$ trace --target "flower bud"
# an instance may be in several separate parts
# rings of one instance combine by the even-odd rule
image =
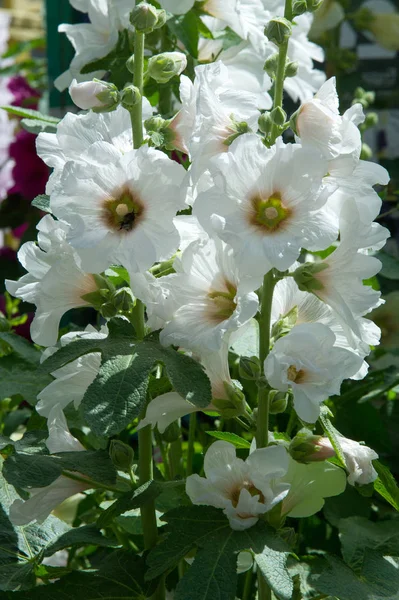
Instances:
[[[297,16],[301,15],[306,12],[307,12],[308,9],[306,0],[295,0],[293,3],[292,8],[292,12],[293,16]]]
[[[322,436],[311,434],[313,433],[305,428],[297,433],[291,442],[289,448],[289,452],[293,459],[299,462],[305,463],[324,461],[331,457],[335,456],[335,452],[328,438]]]
[[[212,403],[217,409],[220,414],[225,418],[233,418],[246,413],[246,407],[245,396],[237,387],[226,382],[222,383],[226,394],[226,398],[213,399]]]
[[[374,112],[370,112],[366,115],[365,120],[363,126],[368,129],[377,125],[379,121],[379,119],[378,115]]]
[[[241,356],[239,363],[239,374],[242,379],[251,380],[256,380],[260,378],[261,372],[261,366],[258,357],[254,356],[250,357]]]
[[[273,123],[278,126],[282,127],[285,123],[287,118],[287,114],[286,113],[281,107],[277,106],[277,107],[273,109],[270,113],[270,116]]]
[[[299,63],[295,61],[291,61],[293,62],[287,62],[286,64],[285,73],[286,77],[292,77],[296,76],[298,71]]]
[[[129,72],[130,72],[133,76],[134,72],[135,59],[134,54],[128,58],[126,62],[126,67]]]
[[[294,279],[298,286],[301,291],[311,292],[323,289],[323,283],[314,277],[318,273],[326,269],[328,265],[324,263],[305,263],[296,269],[293,275]]]
[[[266,36],[270,41],[279,46],[287,42],[292,32],[292,26],[290,22],[283,17],[276,17],[271,19],[265,28],[264,32]]]
[[[119,311],[126,312],[130,311],[134,304],[134,297],[132,292],[130,288],[126,287],[117,290],[113,295],[112,300],[115,306]]]
[[[361,148],[360,160],[369,160],[372,158],[373,154],[372,150],[369,145],[363,142]]]
[[[167,20],[167,15],[165,10],[161,9],[157,11],[157,21],[155,27],[154,25],[154,29],[158,29],[164,26]]]
[[[263,133],[267,135],[271,132],[273,124],[269,112],[266,112],[259,116],[258,123],[259,130]]]
[[[133,464],[134,456],[134,452],[132,448],[119,440],[112,440],[110,445],[109,452],[111,458],[113,462],[117,469],[128,472],[131,468]]]
[[[135,27],[136,31],[146,34],[152,32],[156,25],[158,20],[157,9],[153,6],[144,2],[141,2],[134,8],[130,15],[130,20],[131,24]]]
[[[277,71],[279,58],[279,55],[280,54],[276,53],[267,58],[267,59],[264,65],[264,69],[270,77],[271,79],[275,79]]]
[[[113,84],[95,79],[87,82],[79,83],[74,79],[69,88],[70,95],[74,103],[80,108],[84,110],[92,109],[95,112],[109,112],[116,109],[119,104],[120,99],[117,87]]]
[[[148,63],[148,74],[159,83],[163,84],[169,82],[173,77],[181,74],[187,66],[187,58],[183,53],[177,52],[166,52],[161,54],[151,57]]]
[[[121,103],[123,107],[129,111],[141,101],[141,95],[139,89],[133,85],[128,85],[121,91]]]
[[[290,394],[286,392],[282,392],[275,390],[271,390],[269,394],[269,412],[272,414],[279,414],[285,412],[287,407]]]
[[[112,302],[106,302],[101,306],[99,310],[101,314],[103,317],[108,319],[112,318],[116,316],[118,312],[118,310],[114,305]]]
[[[319,9],[321,5],[322,5],[324,0],[306,0],[307,6],[307,10],[310,12],[314,12]]]

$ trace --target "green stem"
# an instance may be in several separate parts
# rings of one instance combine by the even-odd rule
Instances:
[[[257,575],[258,581],[258,600],[271,600],[272,596],[271,595],[271,590],[263,576],[260,570],[258,569]]]
[[[265,360],[269,354],[270,348],[271,314],[272,303],[274,287],[276,283],[273,270],[270,270],[264,277],[262,289],[261,304],[259,324],[259,357],[262,368]],[[265,384],[259,385],[258,402],[258,408],[257,425],[256,440],[258,448],[264,447],[268,445],[269,411],[269,387]]]
[[[181,443],[181,438],[174,441],[170,444],[169,453],[169,463],[171,479],[173,479],[182,474],[181,469],[182,450]]]
[[[156,442],[160,450],[162,456],[162,460],[164,467],[165,472],[165,476],[167,480],[171,480],[171,478],[168,459],[167,452],[165,448],[165,444],[162,439],[161,436],[157,430],[155,428],[154,433]]]
[[[194,447],[195,439],[195,435],[197,419],[197,414],[195,413],[191,413],[189,423],[188,449],[187,450],[187,464],[186,473],[187,477],[192,474],[193,470]]]
[[[153,479],[153,467],[152,444],[152,435],[151,424],[138,431],[139,451],[139,484],[141,485]],[[155,545],[157,540],[157,528],[155,510],[155,503],[152,501],[141,507],[141,516],[143,529],[145,549],[149,549]]]
[[[144,69],[144,54],[145,36],[143,33],[136,31],[135,35],[134,50],[134,84],[138,89],[142,97],[143,91]],[[143,142],[142,101],[136,104],[132,109],[130,114],[132,123],[134,148],[136,149],[140,148]]]
[[[253,572],[252,568],[246,572],[244,587],[242,600],[250,600],[251,598],[252,586]]]
[[[106,485],[84,476],[85,475],[79,475],[75,473],[72,473],[68,471],[63,471],[62,474],[65,477],[69,479],[87,484],[91,487],[97,489],[102,489],[107,491],[111,491],[119,493],[122,493],[126,490],[124,490],[112,485]]]
[[[132,311],[131,315],[130,320],[134,328],[136,333],[136,337],[139,339],[143,339],[145,336],[145,308],[143,303],[138,299],[136,299],[135,305]]]
[[[289,39],[288,37],[287,41],[279,46],[279,56],[274,87],[274,99],[273,108],[279,107],[283,108],[283,98],[286,63],[288,49]],[[292,21],[292,0],[285,0],[285,11],[284,16],[287,20]],[[271,135],[270,145],[273,145],[280,134],[280,129],[278,125],[274,124],[272,128]]]
[[[160,85],[159,90],[159,113],[165,118],[170,117],[172,112],[172,91],[169,83],[167,84]],[[161,52],[166,52],[171,50],[171,45],[168,33],[168,28],[165,24],[161,31],[162,38],[161,39]]]

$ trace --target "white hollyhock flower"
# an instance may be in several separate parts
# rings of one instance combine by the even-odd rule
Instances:
[[[310,37],[313,39],[317,39],[325,32],[335,28],[345,19],[345,12],[341,4],[335,0],[327,0],[321,4],[321,5],[314,14],[314,20],[310,32]]]
[[[345,437],[338,434],[338,441],[345,458],[346,467],[348,472],[348,483],[353,486],[356,484],[363,485],[371,483],[377,479],[378,475],[372,464],[372,460],[375,460],[379,458],[378,454],[373,450],[367,446]],[[331,442],[328,438],[322,438],[319,442],[320,446],[333,449]]]
[[[344,328],[329,306],[310,293],[300,291],[295,281],[291,278],[287,277],[277,283],[274,289],[271,318],[271,323],[277,327],[280,320],[285,318],[296,306],[297,312],[297,318],[294,326],[309,323],[320,323],[330,328],[336,336],[335,346],[351,350],[363,358],[370,352],[370,346],[378,345],[380,338],[380,330],[373,322],[367,319],[359,318],[357,322],[362,335],[360,340],[348,339]],[[358,372],[350,377],[353,379],[362,379],[368,372],[368,363],[364,360]]]
[[[90,305],[83,297],[87,294],[97,291],[97,285],[92,275],[82,270],[79,257],[66,241],[68,228],[67,224],[60,221],[55,221],[50,215],[46,215],[38,224],[38,245],[34,242],[28,242],[23,245],[18,253],[19,260],[28,273],[16,281],[6,280],[6,287],[10,294],[36,305],[37,309],[31,327],[31,336],[36,343],[45,346],[52,346],[57,342],[60,319],[69,309]]]
[[[289,491],[282,504],[282,515],[298,518],[308,517],[318,512],[323,507],[325,498],[336,496],[344,492],[346,485],[346,479],[344,470],[328,462],[315,462],[307,464],[302,464],[290,458],[288,471],[282,480],[290,485]]]
[[[100,80],[77,83],[76,79],[74,79],[69,87],[69,93],[75,105],[84,110],[98,108],[105,108],[107,104],[99,99],[98,95],[103,92],[107,92],[110,86]]]
[[[58,405],[63,409],[72,402],[76,410],[78,408],[84,396],[86,391],[98,374],[101,363],[101,355],[98,351],[84,355],[51,373],[55,380],[42,390],[38,396],[39,401],[36,406],[36,410],[41,416],[48,417],[54,405]],[[85,332],[75,332],[62,336],[59,343],[60,347],[63,347],[72,341],[79,339],[104,339],[108,332],[106,326],[101,328],[100,332],[89,326]],[[44,354],[44,359],[57,350],[58,348],[48,348]]]
[[[246,272],[256,275],[264,275],[272,266],[283,271],[289,268],[299,256],[301,248],[318,249],[326,248],[337,238],[338,224],[336,216],[324,206],[327,198],[321,181],[327,165],[320,155],[296,144],[284,144],[280,139],[273,148],[267,149],[256,135],[240,137],[233,143],[229,152],[215,160],[215,187],[199,195],[194,205],[194,213],[207,231],[213,230],[234,249],[238,264]]]
[[[71,244],[79,250],[84,268],[92,272],[101,272],[112,264],[120,264],[132,272],[144,271],[154,263],[168,258],[177,250],[179,237],[172,221],[177,211],[185,205],[181,186],[185,173],[184,167],[169,159],[164,153],[147,146],[129,152],[123,156],[111,145],[105,142],[97,142],[81,157],[82,162],[70,162],[65,166],[60,184],[51,196],[51,206],[55,215],[72,225],[67,237]]]
[[[205,479],[195,474],[188,477],[186,483],[186,491],[194,505],[209,505],[221,508],[228,518],[232,529],[237,530],[245,530],[255,525],[261,515],[272,509],[275,505],[286,497],[290,485],[281,483],[281,479],[286,473],[288,469],[288,456],[285,448],[277,446],[259,449],[252,452],[245,461],[236,457],[235,447],[230,443],[222,441],[215,441],[206,452],[204,463]]]
[[[160,0],[160,4],[162,8],[174,14],[185,14],[193,7],[195,0]]]
[[[356,104],[346,111],[342,117],[339,113],[339,100],[336,88],[335,77],[332,77],[322,85],[314,98],[301,105],[297,112],[295,127],[303,145],[309,145],[316,146],[326,158],[331,159],[343,154],[352,154],[359,158],[361,149],[361,136],[357,125],[364,120],[363,110],[361,104]]]
[[[10,519],[14,525],[25,525],[35,520],[42,523],[58,505],[68,498],[85,490],[92,486],[68,478],[64,476],[60,476],[48,486],[40,488],[29,488],[30,498],[25,501],[18,499],[14,501],[10,508]],[[71,435],[68,428],[65,417],[60,407],[56,405],[53,408],[49,416],[48,422],[49,434],[46,444],[51,454],[62,452],[73,452],[85,450],[78,440]]]
[[[180,92],[182,108],[170,125],[176,135],[175,145],[184,151],[189,153],[193,162],[190,173],[196,182],[201,174],[208,168],[210,157],[229,151],[229,145],[234,137],[246,131],[248,127],[256,130],[259,113],[256,96],[242,87],[242,81],[238,87],[236,82],[230,78],[228,69],[220,60],[215,63],[195,67],[195,79],[193,84],[187,77],[181,77]]]
[[[262,0],[205,0],[201,8],[210,15],[223,21],[239,36],[244,40],[248,39],[255,43],[259,43],[262,39],[263,33],[263,29],[270,17],[270,13],[264,8]]]
[[[129,112],[120,106],[117,110],[107,113],[98,114],[91,112],[78,115],[68,112],[58,125],[56,133],[41,133],[37,138],[36,144],[38,156],[53,170],[46,188],[46,193],[50,194],[60,180],[65,164],[69,161],[78,161],[94,142],[104,141],[110,144],[122,155],[129,152],[133,147],[132,127]],[[152,109],[147,99],[144,97],[143,112],[143,119],[149,118],[152,114]]]
[[[169,291],[168,304],[166,308],[170,313],[169,321],[161,333],[160,340],[165,345],[174,344],[188,349],[200,351],[205,349],[212,350],[220,349],[225,336],[243,325],[256,314],[258,307],[258,296],[252,291],[259,287],[261,282],[259,278],[250,279],[242,276],[235,263],[232,250],[219,240],[210,239],[205,243],[192,243],[174,263],[176,273],[162,278],[161,285]]]
[[[366,227],[362,222],[356,202],[348,200],[341,210],[340,229],[341,240],[339,247],[321,262],[325,268],[314,275],[319,289],[312,290],[318,297],[332,308],[345,328],[346,334],[350,336],[353,332],[358,338],[362,338],[358,318],[363,316],[381,304],[380,298],[381,294],[370,286],[363,284],[363,280],[373,277],[381,268],[381,264],[379,260],[365,253],[365,249],[372,247],[381,247],[390,233],[376,222]]]
[[[219,19],[206,15],[200,17],[204,24],[213,35],[213,39],[200,37],[198,45],[198,59],[200,63],[215,61],[221,52],[223,47],[223,40],[218,39],[218,34],[222,33],[225,26],[225,23]],[[248,90],[246,86],[242,88]]]
[[[320,412],[320,404],[331,395],[339,394],[342,381],[358,372],[363,361],[359,356],[349,350],[335,346],[336,337],[328,327],[319,323],[311,323],[296,326],[291,332],[277,341],[264,363],[265,375],[271,387],[283,391],[292,390],[294,397],[294,407],[299,417],[306,422],[313,423],[318,419]]]

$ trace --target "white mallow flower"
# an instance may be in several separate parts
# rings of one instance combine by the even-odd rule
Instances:
[[[238,269],[234,259],[232,249],[219,240],[210,239],[205,243],[191,243],[174,262],[175,273],[162,278],[161,285],[169,291],[168,303],[166,307],[170,314],[169,321],[159,336],[163,345],[173,344],[192,350],[201,352],[205,349],[215,351],[221,348],[224,337],[250,320],[258,311],[258,298],[254,291],[261,285],[261,279],[244,277]]]
[[[99,98],[99,94],[104,94],[110,90],[110,85],[99,80],[88,81],[79,83],[74,78],[69,88],[70,95],[75,105],[84,110],[101,108],[105,108],[109,105],[109,101],[105,102]]]
[[[379,344],[381,332],[374,322],[360,317],[357,321],[361,335],[361,340],[350,337],[349,341],[341,322],[337,318],[331,308],[311,293],[300,291],[294,280],[288,276],[278,282],[274,288],[271,319],[272,326],[278,327],[278,323],[289,315],[296,307],[297,313],[296,322],[292,325],[296,326],[307,323],[320,323],[329,327],[336,336],[335,346],[351,350],[363,358],[370,353],[370,346],[375,346]],[[368,372],[368,363],[364,360],[358,372],[350,377],[353,379],[362,379]],[[300,265],[296,263],[292,268]]]
[[[259,44],[262,40],[263,36],[263,29],[270,17],[270,12],[264,8],[262,0],[205,0],[201,8],[210,15],[225,22],[236,34],[244,40],[249,40],[255,44]]]
[[[378,454],[373,450],[367,446],[353,440],[344,437],[338,434],[338,441],[345,458],[346,467],[348,472],[348,483],[353,486],[356,484],[363,485],[371,483],[377,479],[378,475],[372,464],[372,460],[378,459]],[[333,449],[331,442],[328,438],[321,438],[317,444],[324,448]]]
[[[318,512],[323,507],[325,498],[336,496],[344,492],[346,485],[346,478],[344,470],[337,466],[328,462],[315,462],[307,464],[302,464],[290,458],[288,471],[282,480],[290,485],[289,491],[282,504],[281,514],[296,518],[308,517]]]
[[[129,112],[120,106],[117,110],[107,113],[98,114],[91,112],[78,115],[68,112],[58,125],[56,133],[40,133],[36,140],[37,152],[41,159],[53,170],[46,188],[46,193],[50,194],[60,180],[65,164],[69,161],[79,161],[89,147],[96,142],[103,141],[111,144],[122,155],[130,151],[133,147],[132,127]],[[147,99],[144,97],[143,112],[143,119],[149,118],[152,114],[152,109]]]
[[[317,151],[311,151],[296,144],[284,144],[280,139],[273,148],[267,149],[257,136],[247,135],[238,139],[230,147],[230,151],[214,160],[215,174],[215,184],[213,188],[199,195],[194,204],[194,212],[204,229],[213,231],[234,249],[238,265],[247,273],[255,275],[264,275],[272,266],[283,271],[289,268],[297,259],[302,248],[317,250],[326,248],[337,238],[338,222],[335,214],[324,206],[327,199],[322,181],[327,167],[326,162]]]
[[[350,337],[353,333],[362,340],[362,334],[359,325],[359,317],[363,316],[381,304],[380,293],[368,285],[364,285],[363,281],[374,276],[381,269],[381,262],[374,257],[367,254],[366,249],[372,247],[381,247],[389,235],[388,230],[376,223],[369,224],[367,228],[362,222],[357,204],[354,200],[348,201],[341,210],[340,227],[340,236],[341,240],[338,248],[320,263],[324,268],[313,275],[318,287],[312,290],[318,297],[332,308],[345,328],[346,334]]]
[[[169,12],[173,14],[185,14],[193,7],[195,0],[160,0],[160,4],[162,8]]]
[[[283,391],[292,390],[294,398],[294,407],[300,419],[308,423],[313,423],[318,419],[320,412],[320,404],[331,395],[339,394],[341,384],[343,380],[350,377],[358,372],[363,362],[362,358],[349,350],[335,346],[336,338],[333,332],[325,325],[318,323],[312,323],[295,326],[288,334],[277,341],[264,363],[265,375],[271,387]]]
[[[286,497],[289,490],[289,484],[281,482],[281,478],[287,473],[289,460],[285,448],[281,446],[273,446],[256,450],[250,454],[245,461],[236,457],[235,447],[230,443],[223,441],[215,441],[207,451],[204,460],[205,479],[196,474],[188,477],[186,483],[186,491],[194,505],[208,505],[223,509],[224,514],[228,517],[231,528],[235,530],[245,530],[256,524],[260,516],[271,510],[278,503]]]
[[[84,396],[86,391],[98,374],[101,363],[101,354],[98,352],[93,352],[80,357],[50,374],[54,377],[54,380],[40,392],[36,406],[36,410],[41,416],[48,417],[52,409],[56,404],[63,409],[72,402],[76,410],[78,408]],[[108,331],[106,326],[102,327],[99,332],[89,325],[84,332],[72,332],[61,337],[59,346],[63,347],[69,343],[78,339],[103,339],[107,337]],[[57,351],[58,348],[49,348],[42,354],[42,360]]]
[[[335,76],[325,82],[313,98],[301,105],[296,114],[295,127],[303,145],[316,146],[326,158],[333,159],[343,154],[353,155],[358,159],[361,149],[361,136],[357,125],[364,120],[363,110],[361,104],[356,104],[348,109],[342,117],[339,112],[339,99],[336,89]]]
[[[34,242],[25,242],[18,253],[19,260],[28,273],[16,281],[6,280],[6,287],[9,293],[14,296],[36,305],[37,309],[31,325],[31,336],[36,343],[45,346],[52,346],[57,342],[59,325],[62,315],[71,309],[91,305],[84,299],[84,295],[97,291],[98,287],[93,276],[82,270],[79,256],[66,241],[68,225],[60,221],[55,221],[50,215],[46,215],[38,224],[38,245]]]
[[[163,153],[147,146],[129,152],[123,156],[109,143],[99,141],[91,146],[78,163],[71,161],[65,166],[60,184],[53,192],[50,202],[54,214],[71,225],[67,240],[79,251],[85,269],[92,272],[101,272],[113,264],[120,264],[131,272],[145,271],[156,262],[168,259],[178,249],[179,237],[173,222],[176,212],[184,206],[184,196],[181,187],[185,173],[184,168],[170,159]]]
[[[228,69],[220,60],[215,63],[195,67],[195,78],[193,83],[186,77],[181,78],[180,92],[182,104],[182,108],[170,125],[175,133],[176,139],[175,144],[181,149],[189,152],[193,162],[190,173],[196,182],[199,177],[209,166],[209,160],[214,156],[229,151],[229,145],[234,137],[250,129],[257,129],[257,122],[259,115],[257,96],[243,89],[241,81],[239,86],[230,78]]]
[[[58,505],[68,498],[89,489],[91,486],[84,483],[72,480],[62,475],[48,486],[40,488],[29,488],[30,498],[25,501],[18,499],[14,501],[10,508],[10,519],[14,525],[24,525],[33,521],[43,522]],[[62,452],[77,452],[85,450],[78,440],[71,435],[68,428],[65,417],[60,407],[56,404],[53,408],[49,416],[48,423],[49,435],[46,444],[51,454]]]

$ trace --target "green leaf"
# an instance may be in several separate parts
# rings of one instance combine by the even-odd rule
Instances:
[[[176,589],[175,600],[210,600],[216,597],[225,600],[234,600],[236,595],[237,573],[237,553],[242,550],[251,550],[257,555],[262,555],[270,550],[285,555],[281,560],[274,556],[274,568],[279,569],[272,574],[265,568],[264,574],[269,577],[270,584],[280,599],[285,600],[289,576],[285,564],[288,549],[284,541],[275,534],[262,520],[246,531],[233,531],[221,510],[206,506],[184,506],[170,511],[161,518],[167,522],[164,531],[166,537],[149,554],[147,561],[150,568],[146,577],[152,579],[173,568],[194,548],[198,548],[194,563],[181,580]],[[263,558],[258,559],[263,563]]]
[[[96,71],[105,71],[110,73],[109,80],[113,83],[120,89],[122,89],[126,83],[131,81],[131,75],[126,67],[126,63],[133,53],[133,49],[130,43],[128,30],[124,30],[119,32],[118,42],[114,50],[104,57],[93,61],[85,65],[81,70],[81,74],[88,74],[93,73]]]
[[[319,419],[325,434],[326,434],[330,441],[332,445],[337,457],[342,464],[343,467],[346,468],[346,461],[340,445],[338,431],[334,427],[331,422],[329,418],[329,409],[325,406],[321,406],[321,410]]]
[[[22,119],[20,123],[21,127],[28,132],[37,135],[44,132],[47,133],[56,133],[57,129],[57,123],[54,123],[39,119]]]
[[[399,280],[399,260],[393,256],[392,256],[382,250],[376,254],[376,258],[378,258],[382,263],[382,268],[378,275],[391,280]]]
[[[355,570],[362,568],[365,551],[369,549],[377,551],[382,555],[399,556],[399,522],[394,520],[377,522],[375,523],[364,518],[355,516],[345,519],[341,519],[339,523],[340,539],[342,547],[342,554],[345,562]]]
[[[148,382],[151,371],[156,364],[164,364],[172,386],[181,396],[194,405],[204,409],[211,401],[211,388],[209,380],[200,364],[191,358],[172,349],[161,346],[156,336],[152,335],[140,342],[134,339],[134,331],[127,319],[117,318],[110,321],[109,327],[110,331],[108,338],[101,340],[77,340],[60,349],[42,364],[42,368],[50,372],[88,352],[102,352],[102,362],[98,375],[86,392],[81,405],[81,409],[94,434],[110,436],[119,433],[135,418],[139,415],[146,401]]]
[[[29,592],[29,600],[146,600],[152,595],[155,589],[156,583],[148,583],[144,581],[145,567],[145,560],[134,553],[120,550],[113,553],[102,563],[96,572],[77,572],[67,575],[57,582],[45,586],[41,586]],[[16,592],[1,596],[3,600],[28,600],[26,592]]]
[[[160,495],[164,488],[162,483],[152,480],[151,480],[132,492],[124,494],[103,512],[98,519],[97,524],[99,528],[104,528],[112,522],[114,518],[124,513],[125,512],[142,506],[153,500]]]
[[[343,562],[333,556],[326,556],[329,566],[320,576],[313,580],[314,586],[321,592],[339,598],[339,600],[352,600],[356,599],[367,600],[393,600],[397,593],[399,586],[399,570],[383,557],[374,552],[367,551],[365,557],[360,577]]]
[[[293,581],[287,567],[288,552],[283,552],[274,550],[268,547],[265,547],[262,553],[255,554],[255,561],[260,571],[270,587],[276,595],[278,599],[285,600],[291,600],[293,591]]]
[[[52,116],[43,114],[38,111],[26,108],[11,106],[5,105],[7,106],[0,106],[0,108],[6,111],[10,114],[16,116],[32,120],[37,120],[51,124],[55,126],[60,122],[60,119]]]
[[[378,478],[374,481],[374,489],[389,503],[399,512],[399,489],[395,480],[388,467],[387,467],[377,460],[373,461],[373,465],[378,474]]]
[[[93,525],[86,525],[69,530],[48,546],[45,548],[44,555],[46,558],[63,549],[77,546],[92,545],[104,547],[113,547],[121,545],[115,538],[105,537],[97,527]]]
[[[45,194],[42,194],[37,196],[32,200],[31,205],[39,209],[44,212],[50,213],[52,212],[50,206],[50,196]]]
[[[35,455],[20,453],[13,454],[6,459],[3,469],[4,476],[11,485],[24,488],[35,487],[44,487],[49,485],[65,471],[77,472],[106,485],[113,485],[116,481],[116,470],[109,456],[108,452],[100,450],[99,451],[71,452],[66,452],[49,455]]]
[[[184,15],[173,17],[166,22],[169,29],[184,45],[186,49],[193,58],[198,58],[199,27],[199,21],[202,25],[201,19],[194,12],[190,11]]]
[[[0,342],[4,342],[11,353],[0,357],[0,398],[4,398],[19,394],[28,402],[33,405],[37,402],[37,396],[44,387],[51,383],[52,378],[38,370],[41,353],[33,345],[23,338],[11,332],[2,332],[0,335]]]
[[[235,434],[227,432],[211,431],[206,431],[207,434],[217,439],[221,440],[226,441],[234,445],[237,448],[248,449],[252,446],[248,441]]]

